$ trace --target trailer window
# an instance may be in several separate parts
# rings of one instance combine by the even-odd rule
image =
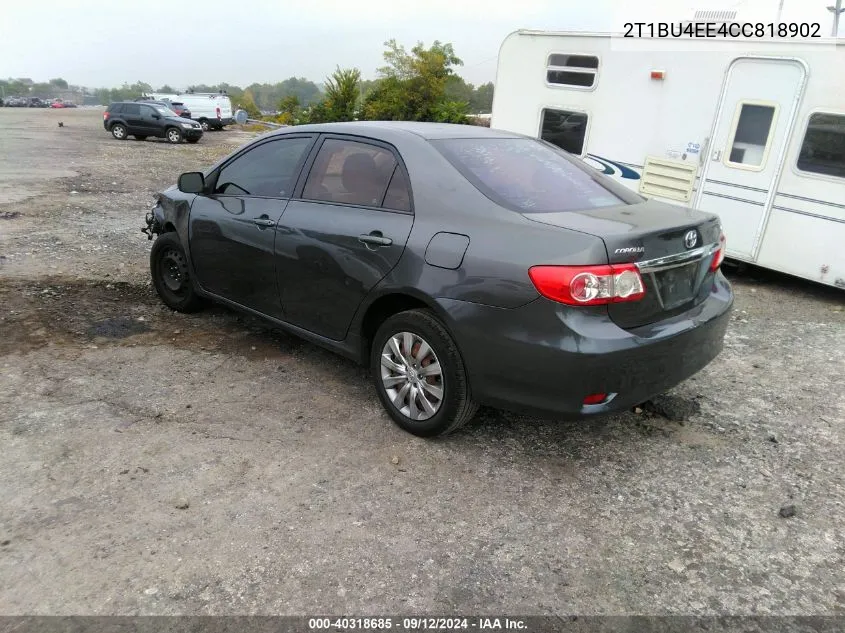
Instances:
[[[730,151],[725,163],[750,169],[762,169],[767,155],[772,136],[776,111],[776,106],[751,103],[741,103],[729,145]]]
[[[580,88],[591,88],[595,84],[598,67],[598,58],[594,56],[565,54],[551,54],[548,59],[546,79],[549,84],[568,86]]]
[[[799,155],[797,166],[802,171],[845,178],[845,115],[822,113],[814,113],[810,117]]]
[[[581,112],[552,109],[543,109],[542,114],[540,138],[578,156],[583,155],[588,119],[588,114]]]

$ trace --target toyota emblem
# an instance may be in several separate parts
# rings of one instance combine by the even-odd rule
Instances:
[[[690,230],[685,234],[684,239],[684,244],[686,248],[690,249],[694,248],[697,244],[698,240],[698,236],[696,230]]]

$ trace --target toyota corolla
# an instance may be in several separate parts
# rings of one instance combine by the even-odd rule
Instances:
[[[706,366],[720,352],[734,297],[720,269],[726,242],[716,215],[648,200],[610,180],[577,159],[540,140],[481,127],[422,123],[357,122],[292,127],[262,136],[205,171],[182,174],[177,185],[161,193],[144,230],[155,239],[150,258],[152,281],[163,302],[176,311],[195,311],[211,300],[257,315],[290,332],[369,366],[377,395],[391,418],[402,428],[421,437],[449,433],[471,419],[480,404],[566,418],[583,418],[628,409],[678,384]]]

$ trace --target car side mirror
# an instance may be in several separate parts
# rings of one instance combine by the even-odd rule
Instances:
[[[201,194],[205,189],[205,184],[204,175],[200,172],[187,172],[180,175],[178,181],[178,188],[180,192],[191,194]]]

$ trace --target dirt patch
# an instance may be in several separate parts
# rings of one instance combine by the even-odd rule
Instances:
[[[7,335],[0,338],[0,355],[25,352],[44,347],[77,347],[89,345],[161,345],[264,357],[285,356],[302,348],[302,340],[290,336],[257,319],[215,306],[195,315],[185,315],[174,312],[162,304],[149,284],[121,282],[93,281],[84,282],[58,277],[52,277],[36,282],[0,278],[0,300],[7,308],[0,313],[0,326]]]
[[[131,317],[124,316],[106,319],[93,323],[86,332],[89,336],[120,339],[150,331],[150,327],[146,323],[142,321],[143,317],[132,319]]]

